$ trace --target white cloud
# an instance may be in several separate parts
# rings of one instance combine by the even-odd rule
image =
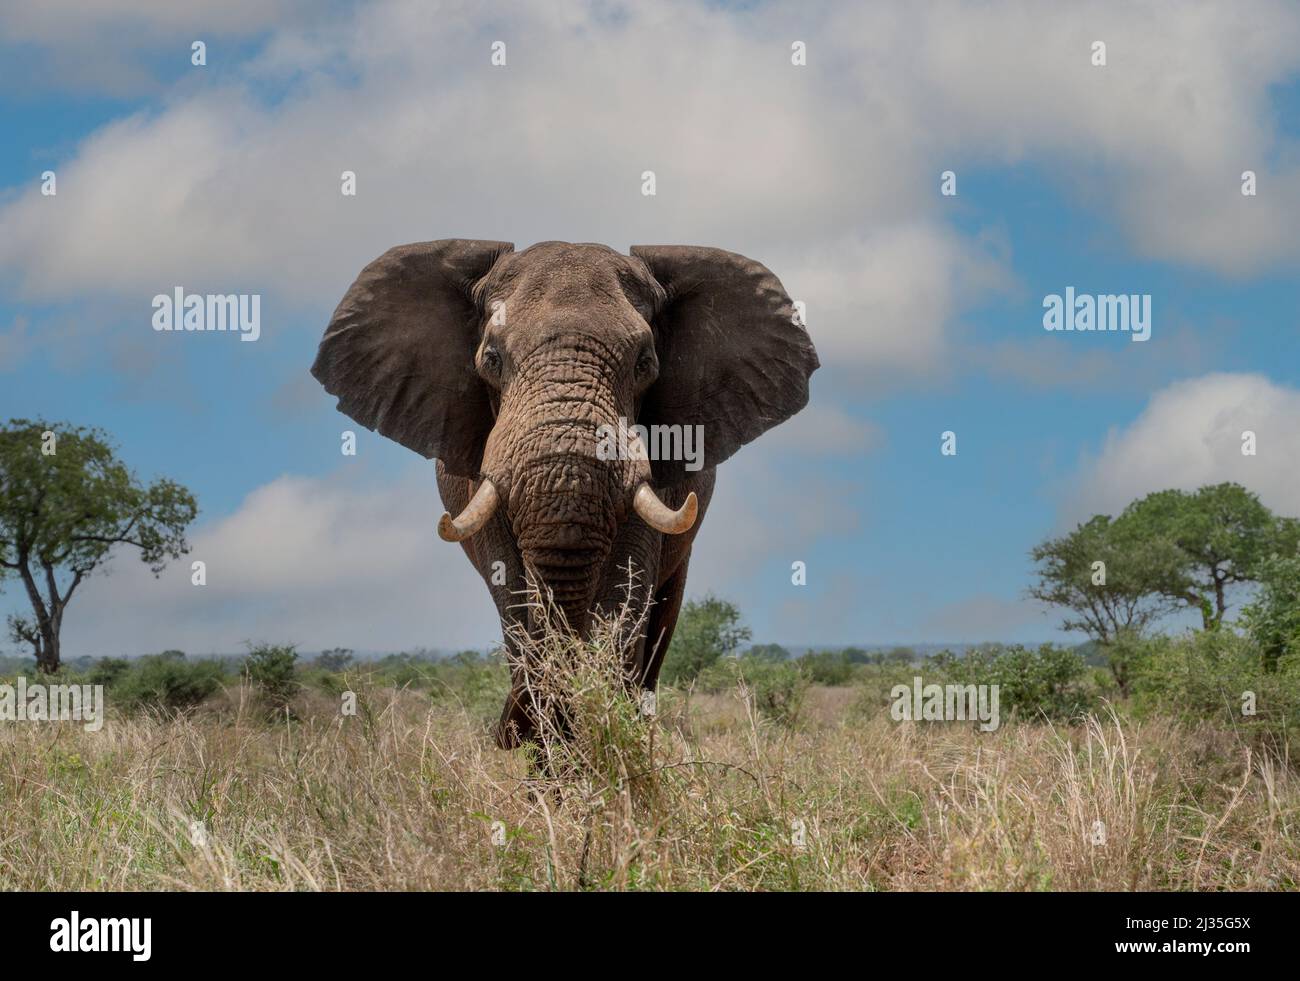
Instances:
[[[1265,505],[1282,514],[1300,517],[1300,482],[1297,478],[1297,462],[1300,458],[1300,390],[1281,386],[1258,374],[1215,373],[1169,385],[1154,395],[1140,416],[1127,426],[1110,430],[1098,454],[1083,457],[1067,498],[1064,516],[1072,522],[1099,513],[1116,513],[1131,501],[1151,492],[1169,488],[1192,490],[1203,485],[1233,480],[1258,494]],[[1256,433],[1257,455],[1242,455],[1243,431]]]
[[[839,36],[868,40],[884,57],[859,59],[857,71],[885,103],[905,106],[924,131],[919,140],[932,156],[1000,166],[1037,161],[1055,171],[1082,206],[1111,215],[1143,254],[1231,273],[1251,272],[1275,263],[1293,264],[1300,255],[1300,242],[1290,218],[1300,207],[1300,172],[1294,153],[1283,154],[1269,89],[1292,80],[1300,66],[1300,8],[1278,1],[1239,6],[1223,4],[1134,4],[1118,0],[1049,7],[1010,0],[1002,3],[919,4],[893,23],[874,8],[845,8],[838,26]],[[1240,175],[1249,168],[1260,174],[1260,195],[1254,199],[1240,195]],[[1107,66],[1094,68],[1090,59],[1095,40],[1107,45]]]
[[[191,536],[192,554],[174,563],[156,581],[132,553],[116,555],[109,575],[89,579],[72,602],[64,636],[66,656],[136,654],[176,647],[192,653],[235,652],[245,640],[299,643],[305,651],[340,645],[360,650],[481,647],[501,639],[489,593],[459,547],[442,542],[434,533],[441,508],[430,464],[385,487],[366,486],[340,478],[282,477],[252,492],[234,514],[203,527]],[[207,586],[191,585],[190,562],[206,562]]]
[[[156,0],[43,0],[39,3],[5,4],[0,10],[0,77],[26,93],[43,88],[93,92],[96,96],[134,96],[161,89],[161,75],[174,75],[176,67],[189,68],[192,41],[203,41],[213,49],[212,66],[219,65],[227,50],[224,41],[257,35],[307,7],[306,0],[189,0],[185,3],[161,3]]]
[[[896,293],[939,292],[933,304],[903,309],[920,350],[941,330],[925,318],[950,316],[953,286],[980,246],[933,228],[963,200],[939,199],[939,171],[982,165],[1044,163],[1087,205],[1112,214],[1143,253],[1234,273],[1295,259],[1300,245],[1288,219],[1300,205],[1300,172],[1276,130],[1269,90],[1300,71],[1300,10],[1281,3],[1179,7],[1077,4],[1063,11],[1015,2],[853,7],[814,17],[768,5],[740,12],[683,1],[661,6],[518,3],[503,14],[479,4],[390,2],[305,21],[274,8],[249,23],[274,30],[258,58],[176,87],[157,114],[108,127],[63,164],[58,204],[31,191],[4,209],[0,264],[16,270],[28,295],[46,298],[86,290],[151,291],[162,281],[251,280],[310,304],[330,306],[362,263],[399,241],[454,235],[609,242],[695,241],[766,255],[798,256],[821,250],[828,270],[846,272],[849,295],[880,284],[873,268],[905,273]],[[55,17],[10,14],[9,34],[56,43]],[[1247,167],[1260,173],[1260,197],[1241,197],[1239,175]],[[810,65],[791,67],[788,37],[808,40]],[[341,198],[338,174],[346,168],[359,173],[359,197]],[[1093,39],[1108,43],[1109,65],[1094,69],[1087,58]],[[508,44],[509,65],[492,68],[488,45],[499,38]],[[640,197],[640,173],[656,170],[659,196]],[[226,30],[236,19],[217,8],[204,21]],[[886,250],[921,261],[885,260]]]
[[[953,320],[987,291],[1005,286],[1006,254],[945,224],[963,200],[938,196],[939,171],[957,168],[961,193],[970,193],[966,168],[1031,162],[1049,165],[1085,203],[1113,214],[1144,253],[1236,272],[1295,258],[1297,241],[1287,221],[1300,205],[1300,171],[1289,165],[1270,113],[1269,90],[1300,68],[1300,12],[1279,4],[1254,5],[1248,18],[1228,6],[1167,12],[1107,3],[1051,11],[1022,3],[876,6],[811,17],[770,5],[740,12],[704,5],[511,4],[506,15],[478,5],[392,2],[300,20],[280,13],[256,22],[274,29],[256,58],[177,85],[156,111],[116,122],[90,137],[60,166],[57,199],[26,191],[1,209],[0,263],[29,300],[120,295],[146,308],[153,293],[176,284],[197,290],[270,292],[314,311],[331,308],[363,263],[395,243],[446,236],[633,243],[686,242],[723,246],[764,260],[809,301],[813,334],[836,363],[885,375],[930,371],[948,347]],[[1241,198],[1238,174],[1248,166],[1260,172],[1260,198]],[[1109,43],[1109,66],[1088,65],[1089,44],[1098,35]],[[40,22],[10,24],[10,34],[57,40]],[[808,40],[809,66],[790,65],[789,38]],[[656,198],[640,196],[640,174],[649,168],[659,178]],[[358,197],[338,194],[343,169],[358,173]],[[492,68],[489,45],[505,40],[509,65]]]
[[[296,6],[302,6],[301,0],[194,0],[184,4],[161,4],[153,0],[44,0],[40,3],[7,5],[0,13],[0,39],[64,46],[113,28],[128,28],[145,34],[148,39],[157,39],[176,31],[199,28],[221,35],[249,33],[272,26]]]
[[[866,373],[881,381],[899,373],[924,374],[943,367],[944,354],[951,350],[949,332],[953,321],[972,301],[1011,285],[1002,257],[984,241],[973,243],[934,223],[920,221],[873,227],[866,234],[808,251],[780,265],[783,282],[793,298],[805,300],[810,330],[824,364],[852,369],[857,378]]]
[[[873,422],[852,416],[837,407],[817,398],[815,379],[810,404],[790,419],[770,430],[755,444],[741,451],[746,456],[763,456],[773,465],[809,457],[842,458],[846,456],[859,457],[879,447],[884,439],[884,432]]]
[[[243,640],[296,642],[307,651],[338,645],[363,650],[480,647],[500,641],[499,625],[487,589],[459,547],[440,541],[434,529],[442,511],[431,464],[410,468],[399,481],[381,485],[337,475],[323,478],[283,476],[251,492],[233,514],[200,527],[191,537],[191,554],[171,564],[157,581],[130,551],[115,555],[109,574],[88,579],[72,602],[63,638],[66,656],[139,654],[175,647],[193,653],[238,651]],[[774,555],[807,556],[807,549],[831,527],[845,533],[858,523],[847,482],[816,468],[845,452],[865,453],[881,438],[873,426],[828,407],[813,406],[719,468],[718,489],[703,525],[690,575],[690,591],[740,595],[752,585],[755,571]],[[191,561],[206,562],[207,586],[191,585]],[[816,490],[809,491],[808,473],[817,471]]]

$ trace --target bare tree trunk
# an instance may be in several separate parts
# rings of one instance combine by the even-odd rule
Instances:
[[[24,633],[24,639],[33,644],[38,670],[48,673],[57,672],[59,665],[58,642],[58,626],[51,618],[50,613],[27,566],[26,556],[20,556],[18,565],[20,575],[31,602],[36,621],[31,630]]]
[[[38,671],[49,674],[57,673],[60,666],[60,642],[57,628],[52,622],[41,626],[41,634],[36,652]]]
[[[44,598],[28,565],[26,555],[20,555],[18,565],[19,573],[25,587],[35,615],[35,624],[29,622],[21,633],[21,638],[32,645],[38,671],[45,673],[56,673],[60,667],[60,634],[63,611],[72,591],[81,580],[83,573],[78,572],[65,595],[60,596],[52,564],[44,564],[46,578],[50,596]]]

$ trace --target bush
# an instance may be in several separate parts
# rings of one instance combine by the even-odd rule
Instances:
[[[918,670],[910,665],[896,662],[887,664],[881,655],[880,660],[858,667],[856,694],[850,711],[852,715],[861,718],[871,718],[883,711],[887,712],[893,703],[892,692],[895,686],[901,684],[910,688]]]
[[[924,663],[925,670],[941,677],[925,677],[926,682],[999,685],[1000,712],[1013,712],[1025,721],[1040,718],[1070,722],[1097,708],[1097,694],[1086,682],[1088,669],[1083,657],[1076,651],[1045,643],[1035,651],[1019,645],[993,645],[969,650],[960,658],[945,651],[927,658]]]
[[[1105,644],[1098,644],[1092,649],[1075,648],[1089,665],[1089,653],[1094,654],[1093,660],[1101,659],[1109,671],[1111,679],[1121,697],[1128,697],[1131,692],[1134,677],[1148,660],[1161,639],[1144,636],[1136,630],[1126,629],[1119,632],[1113,641]]]
[[[295,645],[280,645],[258,644],[250,647],[250,653],[245,661],[244,670],[246,677],[261,690],[273,708],[279,710],[285,708],[299,687],[295,674],[295,664],[297,657]]]
[[[756,708],[761,715],[783,726],[792,726],[797,722],[809,684],[809,678],[797,663],[742,659],[735,663],[738,678],[742,686],[750,692]]]
[[[712,693],[745,690],[762,716],[782,725],[792,725],[796,722],[810,682],[798,661],[774,661],[758,658],[743,658],[727,657],[712,665],[700,674],[695,685],[700,690]]]
[[[844,651],[823,651],[821,652],[809,652],[799,659],[799,663],[807,677],[815,684],[829,686],[843,686],[851,683],[854,672],[854,666]]]
[[[1265,671],[1275,671],[1282,660],[1289,655],[1300,654],[1300,557],[1284,557],[1274,556],[1262,562],[1260,572],[1260,587],[1253,602],[1243,609],[1241,620],[1261,657]]]
[[[378,677],[395,687],[422,689],[430,687],[435,681],[437,674],[437,658],[432,653],[422,650],[387,655],[375,662],[374,669]]]
[[[1215,631],[1198,631],[1179,638],[1159,637],[1152,642],[1150,655],[1134,679],[1135,707],[1141,716],[1159,712],[1187,721],[1213,720],[1251,731],[1254,739],[1285,749],[1291,733],[1300,727],[1300,655],[1285,654],[1272,666],[1261,657],[1258,647],[1249,639],[1225,628]],[[1255,714],[1243,715],[1243,708],[1252,708]]]
[[[127,659],[106,657],[98,660],[87,673],[86,683],[93,685],[103,685],[107,688],[111,686],[132,669],[131,663]]]
[[[126,709],[150,708],[170,712],[180,712],[196,706],[220,689],[225,679],[224,669],[219,662],[208,660],[187,661],[170,656],[153,655],[140,658],[125,671],[118,670],[116,664],[107,668],[112,678],[102,683],[106,685],[110,703],[115,703]],[[105,665],[102,660],[97,670]]]

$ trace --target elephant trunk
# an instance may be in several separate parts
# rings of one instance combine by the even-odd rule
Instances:
[[[516,471],[513,489],[521,504],[511,516],[512,525],[526,570],[551,598],[569,628],[580,634],[586,630],[588,613],[594,601],[600,575],[611,551],[617,527],[618,489],[612,486],[601,460],[571,455],[531,462]]]
[[[612,377],[607,355],[589,343],[582,349],[563,348],[557,356],[533,360],[514,381],[504,399],[486,452],[484,471],[490,477],[499,473],[504,510],[527,572],[550,598],[569,629],[581,635],[587,630],[589,613],[620,526],[628,516],[635,482],[648,472],[646,461],[601,458],[598,431],[604,426],[616,427],[630,408],[621,406],[608,380]]]

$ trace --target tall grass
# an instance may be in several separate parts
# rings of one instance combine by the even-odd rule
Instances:
[[[619,645],[631,614],[623,610],[581,643],[555,633],[522,639],[540,731],[531,750],[509,753],[494,749],[478,706],[441,693],[392,688],[359,673],[345,691],[299,690],[276,722],[245,680],[187,713],[113,715],[98,734],[71,723],[6,724],[0,730],[0,888],[9,889],[473,890],[1042,889],[1295,889],[1300,878],[1300,777],[1285,757],[1261,755],[1231,727],[1102,711],[1074,724],[1011,724],[988,734],[969,724],[894,723],[885,712],[861,713],[852,689],[813,687],[795,724],[765,716],[751,685],[712,693],[664,691],[652,716],[625,675]],[[357,714],[340,712],[353,697]]]

